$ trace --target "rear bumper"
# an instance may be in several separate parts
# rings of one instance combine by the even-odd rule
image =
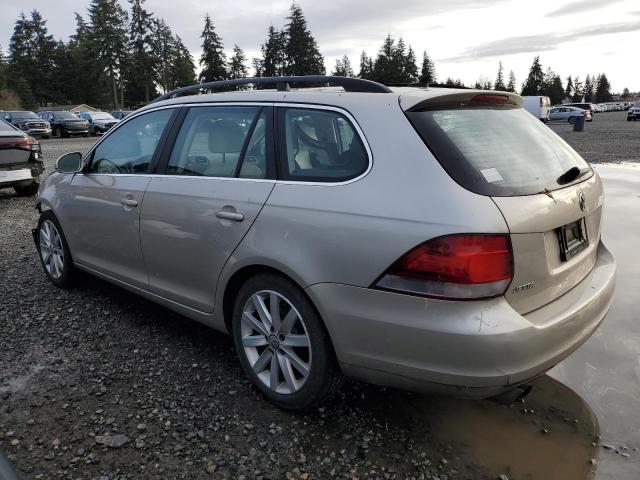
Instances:
[[[503,297],[480,302],[457,302],[426,299],[388,292],[337,284],[316,284],[307,289],[324,319],[332,339],[338,359],[345,374],[366,382],[417,391],[451,393],[462,396],[481,398],[491,396],[543,374],[578,348],[597,328],[610,308],[615,284],[615,259],[601,243],[595,268],[580,284],[550,304],[523,316],[514,311]]]
[[[43,171],[42,163],[36,163],[32,165],[27,165],[23,168],[0,169],[0,187],[28,185],[38,180]]]

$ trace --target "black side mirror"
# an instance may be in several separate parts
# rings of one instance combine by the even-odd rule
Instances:
[[[72,152],[74,153],[69,153],[62,156],[57,159],[55,166],[56,171],[67,174],[80,172],[82,169],[82,154],[79,152]]]

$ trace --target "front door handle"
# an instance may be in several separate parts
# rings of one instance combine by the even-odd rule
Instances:
[[[123,198],[120,203],[124,206],[129,207],[137,207],[138,205],[138,201],[134,199],[128,198]]]
[[[217,218],[235,221],[239,222],[243,221],[244,217],[245,216],[241,213],[222,210],[215,213]]]

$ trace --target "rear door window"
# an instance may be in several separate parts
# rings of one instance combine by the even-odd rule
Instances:
[[[369,157],[362,140],[351,121],[344,115],[336,111],[305,108],[290,108],[280,107],[278,115],[281,166],[280,173],[281,178],[288,180],[327,182],[337,182],[344,181],[357,177],[366,171],[369,165]]]
[[[565,183],[558,178],[574,167],[580,169],[580,175],[571,184],[583,180],[592,174],[590,167],[573,149],[542,123],[519,107],[487,107],[483,106],[406,112],[407,116],[438,161],[454,180],[469,190],[483,195],[498,196],[513,196],[537,194],[565,187]]]

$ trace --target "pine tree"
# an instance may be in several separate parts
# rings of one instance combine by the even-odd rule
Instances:
[[[228,68],[229,78],[234,79],[238,79],[247,78],[247,71],[246,62],[247,60],[243,50],[237,45],[234,45],[233,54],[229,62]]]
[[[4,91],[7,87],[7,65],[5,60],[3,51],[1,45],[0,46],[0,91]]]
[[[92,0],[88,9],[92,39],[98,66],[104,70],[110,79],[113,98],[113,106],[115,110],[120,109],[118,98],[118,86],[122,84],[123,70],[127,60],[128,50],[128,43],[126,26],[128,21],[128,14],[122,8],[117,0]]]
[[[608,102],[612,100],[611,87],[606,74],[602,73],[597,77],[597,80],[595,94],[595,99],[596,103]]]
[[[335,76],[354,77],[354,74],[349,57],[345,55],[341,58],[336,60],[334,71],[331,74]]]
[[[162,18],[156,21],[155,29],[156,33],[154,37],[154,44],[153,49],[158,58],[157,73],[157,82],[165,93],[173,88],[171,86],[172,80],[172,64],[175,58],[175,51],[177,47],[175,43],[175,39],[171,30]]]
[[[301,9],[297,4],[293,3],[290,10],[290,16],[287,18],[289,22],[285,27],[286,37],[286,53],[287,63],[285,73],[287,75],[302,75],[325,74],[324,59],[320,52],[316,41],[308,29],[305,17]]]
[[[537,95],[541,95],[544,87],[544,74],[541,66],[539,60],[539,56],[536,56],[530,69],[529,74],[526,80],[523,85],[521,94],[524,96]]]
[[[373,79],[373,61],[371,57],[367,55],[363,49],[360,56],[360,67],[358,77],[364,79]]]
[[[498,91],[505,91],[507,87],[504,83],[504,78],[503,67],[502,62],[499,62],[499,67],[498,72],[494,86],[494,89]]]
[[[585,79],[583,92],[584,102],[590,103],[593,99],[594,95],[594,85],[593,83],[596,79],[594,75],[593,79],[589,74]]]
[[[578,76],[576,76],[573,81],[573,94],[572,101],[575,102],[582,102],[583,98],[583,83],[580,81]]]
[[[199,77],[201,83],[226,79],[228,75],[226,67],[227,60],[225,55],[222,41],[215,31],[214,26],[208,13],[205,17],[205,23],[201,37],[203,40],[202,47],[203,51],[199,63],[202,68]]]
[[[565,90],[562,84],[561,76],[555,74],[549,67],[545,74],[544,79],[544,83],[541,94],[549,97],[552,104],[557,104],[561,103],[564,97]]]
[[[152,14],[143,8],[144,0],[128,0],[131,4],[131,18],[129,30],[129,40],[131,48],[131,55],[127,70],[128,81],[127,94],[134,103],[147,102],[156,94],[155,84],[157,80],[158,58],[157,53],[154,49],[155,45],[156,23]]]
[[[621,98],[625,100],[629,98],[631,95],[629,89],[626,87],[625,87],[621,96]],[[1,50],[0,53],[1,55]]]
[[[170,76],[169,89],[173,89],[189,85],[196,83],[195,65],[191,54],[179,36],[175,35],[174,38],[174,49],[172,53],[171,70]]]
[[[418,68],[416,63],[416,59],[415,52],[409,44],[408,50],[406,56],[402,60],[402,83],[413,83],[417,81],[419,75]]]
[[[573,77],[569,76],[567,78],[567,84],[565,90],[565,97],[567,98],[572,96],[573,91],[574,87],[572,78]]]
[[[516,79],[515,75],[513,71],[510,71],[509,77],[509,81],[507,85],[506,90],[511,93],[515,93],[516,91]]]
[[[372,80],[385,84],[396,83],[396,73],[398,65],[395,63],[397,50],[394,39],[388,34],[383,43],[374,62],[373,69],[373,76]]]
[[[284,76],[287,69],[286,56],[287,38],[286,33],[277,30],[271,25],[268,30],[266,43],[261,46],[262,57],[259,74],[256,73],[257,76],[271,77],[278,76]],[[254,68],[258,67],[254,63]]]
[[[432,61],[425,50],[423,53],[423,58],[419,81],[421,83],[428,85],[436,82],[436,75],[434,63]]]

